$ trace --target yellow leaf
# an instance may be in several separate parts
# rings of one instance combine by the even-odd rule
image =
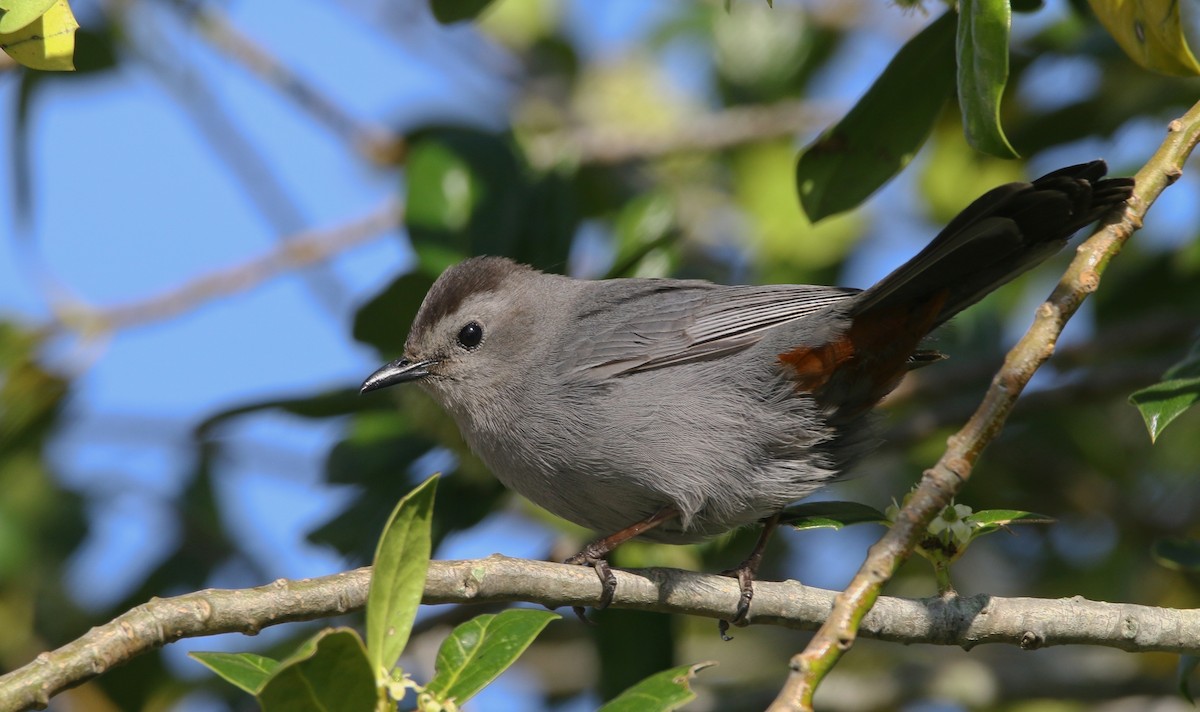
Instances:
[[[0,35],[0,47],[16,61],[25,66],[35,69],[55,71],[74,71],[73,54],[75,41],[74,32],[79,26],[66,0],[57,0],[44,15],[17,31]]]
[[[0,17],[0,34],[14,32],[28,25],[46,13],[56,0],[0,0],[0,9],[3,13]]]
[[[1181,15],[1184,9],[1195,11],[1194,2],[1174,0],[1089,0],[1090,5],[1100,21],[1128,56],[1143,67],[1164,74],[1179,76],[1200,76],[1200,65],[1189,47]]]

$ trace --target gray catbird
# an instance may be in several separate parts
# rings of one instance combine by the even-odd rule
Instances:
[[[431,288],[415,318],[401,358],[382,367],[364,382],[362,392],[416,380],[452,415],[469,445],[503,483],[556,515],[602,533],[613,532],[568,561],[593,565],[605,584],[602,605],[610,599],[616,582],[603,557],[633,536],[669,543],[693,542],[759,521],[767,524],[753,555],[736,570],[744,592],[737,618],[745,618],[761,550],[782,509],[835,479],[874,443],[871,410],[911,368],[941,357],[917,347],[928,333],[999,286],[1058,251],[1072,234],[1126,201],[1132,192],[1132,179],[1104,179],[1106,163],[1095,161],[1055,171],[1030,183],[1014,183],[995,188],[967,207],[921,252],[868,290],[806,285],[724,286],[696,280],[654,279],[579,280],[545,273],[500,257],[475,257],[446,270]]]

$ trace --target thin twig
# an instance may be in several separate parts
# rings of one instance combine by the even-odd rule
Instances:
[[[1184,117],[1170,123],[1167,139],[1137,175],[1134,195],[1120,220],[1111,221],[1079,247],[1076,257],[1050,297],[1039,307],[1033,325],[1009,353],[974,415],[956,435],[950,437],[945,455],[924,476],[892,528],[871,548],[859,572],[836,600],[829,617],[802,652],[792,658],[788,678],[770,710],[812,710],[812,698],[819,683],[854,642],[862,622],[893,573],[910,554],[931,519],[946,506],[967,479],[985,446],[998,434],[1020,394],[1038,367],[1052,355],[1059,333],[1087,295],[1097,289],[1103,269],[1141,223],[1146,211],[1161,192],[1181,175],[1183,163],[1200,140],[1200,104],[1195,105]]]
[[[682,152],[709,152],[755,141],[806,134],[827,125],[835,114],[830,107],[822,107],[806,101],[788,101],[772,104],[734,107],[705,115],[692,116],[680,125],[667,128],[632,131],[627,127],[580,127],[534,136],[529,139],[527,146],[531,164],[544,169],[566,162],[602,165],[657,158]]]
[[[197,31],[216,48],[266,84],[272,87],[374,164],[384,166],[394,166],[403,163],[406,155],[407,145],[404,137],[377,126],[367,125],[353,118],[336,103],[253,40],[241,32],[210,4],[195,4],[192,15]]]
[[[325,577],[294,581],[281,580],[253,589],[203,591],[144,603],[54,651],[42,653],[31,663],[0,677],[0,712],[46,706],[54,695],[168,643],[184,638],[239,632],[252,635],[267,626],[343,615],[364,607],[370,580],[369,567]],[[1029,649],[1067,644],[1088,644],[1140,652],[1194,653],[1200,636],[1200,610],[1179,610],[1071,599],[1004,598],[979,595],[967,597],[912,599],[883,597],[862,622],[862,635],[889,641],[970,647],[987,643],[1002,643]],[[488,604],[524,601],[555,608],[597,604],[602,587],[592,571],[583,567],[494,556],[479,560],[430,562],[423,603]],[[617,572],[615,607],[727,619],[735,613],[741,590],[736,579],[667,568]],[[751,613],[751,623],[812,630],[825,619],[837,593],[791,582],[757,582]]]
[[[101,309],[85,306],[67,306],[59,308],[57,322],[44,329],[48,331],[66,328],[86,334],[104,333],[168,319],[189,311],[204,303],[248,290],[289,271],[325,260],[334,255],[379,238],[400,226],[404,209],[398,204],[390,201],[364,217],[330,230],[302,233],[278,244],[273,251],[242,264],[204,275],[167,292],[134,302]]]

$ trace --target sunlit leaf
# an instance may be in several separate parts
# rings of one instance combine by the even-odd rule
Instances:
[[[1129,400],[1141,413],[1152,440],[1156,441],[1158,437],[1173,420],[1200,401],[1200,378],[1189,378],[1185,379],[1170,379],[1137,391],[1130,396]]]
[[[857,206],[908,164],[928,137],[937,118],[955,87],[955,49],[956,13],[948,11],[905,44],[866,93],[842,120],[801,152],[796,171],[797,186],[803,207],[810,220],[815,221]]]
[[[296,652],[281,662],[257,694],[263,712],[328,712],[333,709],[342,712],[375,712],[380,694],[361,639],[355,630],[347,628],[322,630],[300,646]]]
[[[1195,341],[1192,346],[1188,355],[1165,372],[1162,381],[1132,394],[1129,399],[1142,415],[1153,442],[1174,419],[1200,401],[1200,341]]]
[[[552,612],[530,609],[510,609],[497,614],[480,615],[456,627],[442,644],[437,655],[435,675],[425,689],[439,701],[451,701],[460,705],[476,694],[512,664],[525,650],[549,622],[561,617]]]
[[[1188,43],[1184,19],[1181,14],[1185,8],[1196,9],[1193,3],[1182,3],[1175,0],[1088,0],[1094,13],[1125,53],[1142,67],[1164,74],[1176,76],[1194,76],[1200,73],[1200,65]]]
[[[279,666],[279,661],[252,653],[197,652],[189,652],[189,656],[209,668],[220,677],[246,692],[256,695],[270,677]]]
[[[839,501],[820,501],[794,505],[783,510],[780,522],[799,530],[822,528],[840,529],[848,525],[873,522],[884,523],[888,521],[886,515],[870,506],[859,503]]]
[[[431,550],[430,526],[437,479],[434,475],[403,498],[397,505],[383,533],[376,552],[367,605],[367,643],[372,669],[385,680],[406,646],[423,592]]]
[[[1009,34],[1011,15],[1009,0],[960,0],[956,45],[957,51],[957,89],[965,134],[971,146],[980,151],[1000,157],[1012,158],[1017,156],[1001,128],[999,113],[1001,98],[1008,78]]]
[[[0,11],[4,11],[0,16],[0,34],[12,33],[30,24],[48,11],[54,4],[56,0],[0,0]]]
[[[693,665],[685,665],[666,670],[651,676],[629,688],[600,708],[598,712],[665,712],[678,709],[695,698],[695,694],[690,685],[690,681],[699,671],[716,664],[711,662],[706,662]]]
[[[57,0],[48,10],[34,21],[10,33],[0,33],[0,48],[16,61],[28,68],[51,71],[74,71],[73,57],[75,42],[75,31],[79,26],[66,0]]]

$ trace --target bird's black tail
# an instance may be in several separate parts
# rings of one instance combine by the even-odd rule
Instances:
[[[875,311],[892,312],[896,305],[917,306],[936,299],[939,303],[927,328],[935,328],[992,291],[1056,253],[1076,231],[1100,218],[1130,198],[1134,183],[1132,178],[1103,178],[1108,168],[1103,160],[1098,160],[1057,170],[1029,183],[1013,183],[995,188],[974,201],[947,225],[922,251],[856,299],[853,315],[865,315]]]

